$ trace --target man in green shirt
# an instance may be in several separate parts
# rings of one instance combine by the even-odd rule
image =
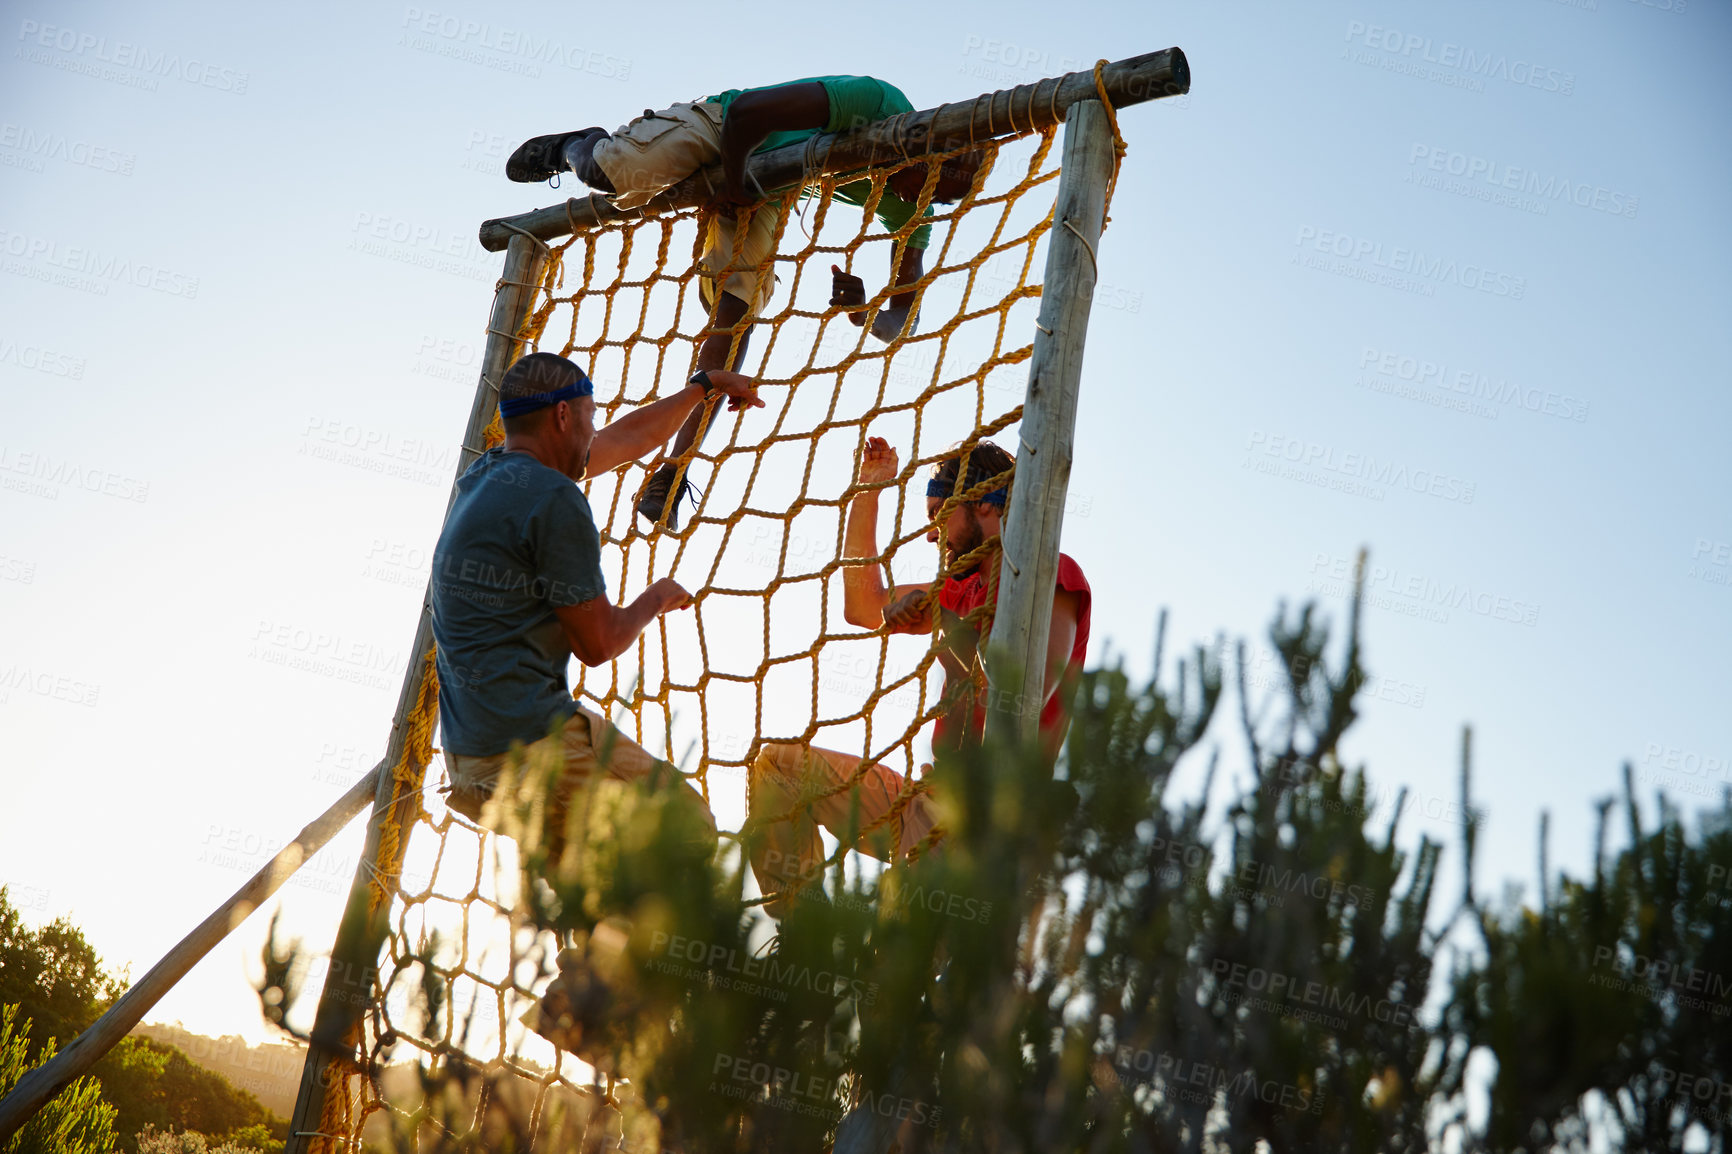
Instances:
[[[775,288],[773,244],[781,206],[766,204],[753,211],[741,238],[734,209],[761,201],[766,190],[746,187],[745,165],[750,155],[802,142],[820,133],[846,131],[914,110],[906,96],[894,86],[871,77],[825,76],[724,93],[646,114],[610,134],[598,127],[530,139],[507,159],[507,177],[518,182],[541,181],[567,169],[622,208],[638,207],[708,164],[721,163],[724,183],[715,195],[702,258],[701,292],[716,321],[698,353],[698,370],[734,368],[745,352],[748,333],[741,332],[734,358],[728,355],[737,326],[762,312]],[[667,502],[678,470],[675,463],[705,432],[704,414],[699,410],[680,428],[666,461],[653,473],[635,508],[650,521],[678,528],[677,501]],[[932,209],[918,207],[928,171],[924,165],[912,165],[892,174],[872,210],[890,233],[904,229],[916,214],[930,215]],[[969,190],[981,159],[976,152],[943,164],[930,201],[952,204]],[[922,275],[931,226],[922,224],[911,229],[899,261],[892,252],[891,284],[912,286]],[[907,326],[915,295],[911,290],[892,295],[873,321],[872,335],[888,343]],[[851,322],[864,325],[867,295],[862,280],[833,265],[831,306],[852,307]],[[835,199],[865,208],[872,202],[872,182],[863,179],[836,187]]]

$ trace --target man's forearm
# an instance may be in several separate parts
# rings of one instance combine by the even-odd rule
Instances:
[[[588,475],[592,476],[619,468],[656,450],[674,434],[691,411],[701,400],[705,392],[700,385],[689,385],[673,395],[636,408],[597,432],[591,448]]]
[[[878,561],[845,567],[842,571],[844,590],[844,616],[850,623],[869,628],[882,627],[883,612],[889,598]],[[876,558],[878,554],[876,527],[879,495],[877,489],[858,495],[850,502],[844,538],[844,558]]]
[[[910,311],[908,306],[883,308],[877,313],[870,330],[872,336],[885,343],[893,341],[901,335]]]
[[[617,606],[607,605],[608,617],[598,646],[590,653],[575,653],[586,666],[597,666],[613,660],[628,650],[657,615],[659,604],[647,591],[628,605]]]

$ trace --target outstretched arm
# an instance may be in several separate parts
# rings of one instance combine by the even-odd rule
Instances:
[[[586,475],[595,476],[641,458],[659,449],[704,398],[702,385],[690,384],[669,397],[636,408],[598,431],[592,445]],[[709,369],[708,375],[717,392],[729,398],[729,411],[764,406],[756,394],[756,381],[742,374],[720,369]]]
[[[880,487],[864,488],[850,501],[844,537],[844,559],[858,559],[860,563],[843,568],[844,598],[844,619],[861,628],[878,629],[888,622],[895,632],[927,632],[931,627],[925,604],[926,587],[922,585],[887,586],[878,556],[877,517]],[[898,462],[897,453],[883,437],[869,437],[861,457],[856,482],[860,486],[879,486],[896,478]]]
[[[722,131],[721,161],[724,174],[724,188],[716,199],[727,204],[748,204],[758,199],[757,190],[745,188],[744,173],[747,158],[772,132],[824,128],[830,121],[830,98],[821,83],[812,82],[780,86],[741,94],[729,105]]]
[[[877,313],[870,331],[880,341],[889,343],[901,334],[915,299],[913,286],[923,274],[924,250],[906,245],[899,262],[894,262],[891,271],[891,286],[907,286],[907,291],[894,293]],[[831,305],[855,308],[846,315],[857,328],[865,324],[866,312],[863,307],[867,298],[863,281],[832,264],[833,279]]]
[[[555,613],[571,651],[585,666],[596,666],[611,660],[627,650],[650,623],[664,612],[690,606],[690,594],[671,578],[664,578],[651,585],[629,605],[614,606],[605,595],[576,605],[556,608]]]

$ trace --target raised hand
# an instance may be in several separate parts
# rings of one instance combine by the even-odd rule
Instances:
[[[863,279],[843,271],[839,266],[832,264],[832,295],[829,303],[833,307],[857,308],[866,304],[866,293]],[[863,324],[864,318],[863,313],[855,312],[850,314],[851,321],[857,325]]]
[[[856,479],[858,484],[865,485],[881,484],[895,478],[898,472],[898,454],[885,438],[873,436],[868,438],[859,460]]]

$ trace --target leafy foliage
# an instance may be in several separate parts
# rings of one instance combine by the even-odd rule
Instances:
[[[128,1151],[135,1150],[136,1136],[145,1126],[190,1130],[230,1138],[270,1154],[285,1138],[288,1124],[265,1109],[252,1094],[236,1088],[224,1077],[195,1064],[179,1048],[141,1037],[125,1037],[94,1066],[87,1081],[111,1113],[112,1131]],[[0,887],[0,999],[16,1005],[20,1038],[42,1029],[29,1065],[42,1065],[58,1045],[69,1041],[99,1017],[126,988],[125,980],[104,970],[99,956],[78,927],[65,917],[32,931]]]
[[[1662,799],[1658,825],[1646,829],[1627,781],[1628,848],[1607,857],[1605,801],[1593,877],[1544,879],[1537,909],[1476,899],[1472,858],[1481,816],[1470,802],[1470,742],[1464,737],[1460,804],[1463,901],[1448,917],[1433,908],[1443,847],[1428,836],[1403,841],[1404,793],[1387,810],[1373,805],[1366,774],[1339,754],[1363,684],[1356,604],[1338,641],[1311,605],[1279,612],[1268,636],[1283,673],[1269,698],[1254,706],[1244,645],[1237,647],[1239,718],[1250,783],[1215,789],[1219,750],[1203,746],[1225,696],[1222,648],[1196,648],[1171,679],[1136,687],[1119,667],[1090,671],[1076,688],[1067,750],[1055,770],[1037,750],[990,744],[941,759],[931,775],[945,838],[938,849],[866,877],[838,856],[773,926],[748,900],[739,835],[718,847],[673,791],[605,782],[581,793],[569,813],[548,802],[555,767],[525,767],[503,781],[497,813],[520,847],[524,920],[567,943],[543,1006],[543,1030],[597,1069],[593,1110],[617,1110],[606,1149],[705,1151],[1231,1151],[1470,1151],[1724,1149],[1732,1079],[1732,801],[1691,829]],[[541,1143],[526,1117],[495,1116],[510,1074],[483,1072],[454,1052],[416,1065],[422,1106],[393,1127],[397,1148],[522,1150]],[[430,1026],[450,1003],[429,950],[421,995]],[[578,1127],[574,1148],[597,1149],[596,1127]]]
[[[107,1154],[114,1144],[115,1109],[102,1099],[99,1084],[88,1076],[73,1082],[32,1117],[0,1150],[0,1154]],[[39,1048],[40,1061],[29,1061],[30,1020],[19,1017],[17,1004],[0,1006],[0,1098],[6,1097],[29,1070],[53,1057],[57,1047],[51,1039]]]

